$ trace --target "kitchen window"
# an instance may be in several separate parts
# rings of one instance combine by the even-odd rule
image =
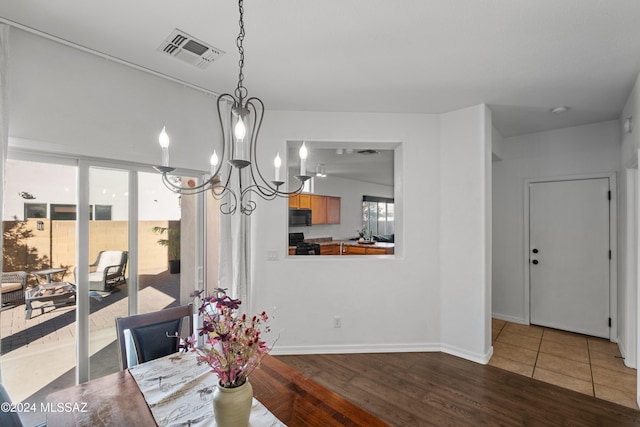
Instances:
[[[377,236],[390,236],[395,233],[394,220],[394,199],[388,198],[364,195],[362,205],[362,227],[365,234],[371,234]]]

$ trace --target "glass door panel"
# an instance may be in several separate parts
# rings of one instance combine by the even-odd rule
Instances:
[[[89,189],[90,211],[88,256],[92,266],[85,266],[89,271],[89,378],[93,379],[120,370],[115,318],[129,315],[129,294],[130,284],[128,279],[129,233],[129,171],[97,167],[89,167]]]
[[[3,383],[14,401],[35,404],[38,409],[49,393],[75,384],[76,354],[76,308],[73,288],[66,284],[75,284],[74,273],[76,254],[76,166],[9,159],[6,164],[6,176],[3,218],[3,257],[2,310],[0,314],[2,373]],[[26,426],[44,422],[45,413],[20,413]]]
[[[139,288],[138,299],[138,313],[146,313],[161,310],[166,308],[180,305],[180,287],[182,272],[182,253],[181,240],[184,235],[181,222],[182,208],[181,197],[166,188],[163,184],[157,173],[139,172],[138,177],[138,258]]]

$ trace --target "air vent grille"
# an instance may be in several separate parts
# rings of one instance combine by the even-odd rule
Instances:
[[[225,52],[199,40],[176,28],[162,43],[157,50],[181,60],[202,69],[207,68],[210,64],[223,55]]]
[[[367,155],[381,154],[379,153],[381,152],[373,149],[363,149],[365,150],[361,150],[357,151],[358,154]]]

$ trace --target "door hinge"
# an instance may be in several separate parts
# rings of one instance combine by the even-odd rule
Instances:
[[[610,261],[612,258],[612,252],[613,251],[609,250],[608,254]]]
[[[609,202],[611,199],[611,191],[608,191],[608,197],[607,195]]]
[[[611,322],[612,324],[610,316],[608,319],[608,326],[611,327]]]

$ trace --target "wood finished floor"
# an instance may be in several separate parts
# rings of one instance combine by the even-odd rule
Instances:
[[[392,426],[475,426],[479,425],[502,426],[640,426],[640,412],[636,410],[491,366],[478,364],[445,353],[393,353],[277,356],[277,358],[297,369],[305,375],[354,403]]]

